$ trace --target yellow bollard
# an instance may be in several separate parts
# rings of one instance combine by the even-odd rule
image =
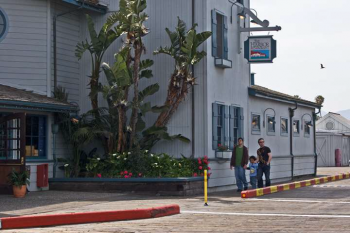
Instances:
[[[204,206],[208,206],[207,201],[208,203],[208,197],[207,192],[208,186],[207,171],[208,170],[204,170],[204,202],[205,202]]]

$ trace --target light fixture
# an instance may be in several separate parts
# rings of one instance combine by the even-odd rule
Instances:
[[[266,108],[268,109],[265,109],[263,116],[263,126],[265,129],[265,119],[266,117],[265,112],[268,110],[272,110],[274,113],[273,118],[275,118],[276,114],[275,110],[271,108]],[[271,124],[276,123],[275,122],[273,119],[272,123],[270,123],[270,120],[269,123]]]
[[[303,121],[303,117],[306,115],[310,116],[310,121],[309,122],[305,122],[306,126],[310,128],[313,126],[312,121],[311,123],[312,119],[312,116],[310,114],[306,113],[302,116],[301,120],[302,124],[301,127],[302,131],[304,127],[303,128],[304,124]]]

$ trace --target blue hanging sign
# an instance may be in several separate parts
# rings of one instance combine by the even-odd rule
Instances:
[[[244,56],[248,61],[250,63],[272,63],[274,58],[276,58],[276,40],[273,39],[272,36],[250,36],[244,43]]]

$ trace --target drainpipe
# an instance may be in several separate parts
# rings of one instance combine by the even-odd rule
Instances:
[[[299,107],[298,106],[297,102],[295,102],[295,108],[289,108],[290,120],[290,147],[291,163],[291,175],[292,181],[294,178],[294,163],[293,146],[293,119],[295,110]]]
[[[195,156],[195,89],[193,84],[192,87],[192,107],[191,116],[192,114],[191,131],[192,137],[191,144],[192,150],[191,157],[194,158]],[[196,24],[195,23],[195,0],[192,0],[192,25]],[[195,74],[194,66],[192,64],[191,69],[193,78]]]
[[[314,111],[313,114],[313,125],[314,141],[314,151],[315,161],[314,176],[317,176],[317,161],[318,157],[317,154],[316,137],[316,118],[317,114],[319,114],[321,112],[321,108],[319,108],[319,110],[316,114]]]
[[[84,0],[83,3],[79,8],[71,10],[58,14],[56,14],[53,18],[53,51],[54,69],[54,91],[57,87],[57,19],[62,16],[68,14],[72,13],[81,9],[84,7]]]

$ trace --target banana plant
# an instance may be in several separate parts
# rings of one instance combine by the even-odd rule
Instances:
[[[199,33],[196,30],[197,24],[194,25],[187,31],[185,22],[178,18],[178,23],[176,28],[173,32],[166,28],[166,33],[168,34],[171,44],[169,47],[161,47],[153,53],[155,54],[165,54],[172,57],[175,61],[175,68],[169,82],[167,96],[164,105],[167,109],[160,113],[155,123],[155,127],[163,127],[167,125],[172,116],[176,111],[179,105],[185,100],[186,96],[195,83],[195,79],[191,71],[191,66],[195,65],[203,59],[206,55],[206,51],[198,51],[200,45],[206,41],[211,36],[211,32],[207,31]]]
[[[143,43],[142,38],[147,35],[149,31],[144,24],[147,19],[148,19],[148,15],[143,11],[147,8],[147,4],[146,0],[120,0],[119,5],[119,11],[112,15],[112,18],[116,19],[120,22],[115,28],[115,32],[122,34],[126,34],[125,45],[131,47],[133,51],[133,57],[129,61],[132,65],[133,88],[134,92],[133,94],[132,109],[131,117],[129,125],[130,132],[129,143],[129,150],[133,147],[135,143],[136,129],[138,118],[138,111],[140,107],[139,94],[139,88],[140,72],[142,64],[141,63],[141,58],[142,54],[145,50],[145,47]]]
[[[86,15],[87,23],[90,39],[90,41],[86,40],[81,42],[77,44],[75,54],[78,60],[82,59],[84,53],[87,51],[90,53],[91,61],[91,65],[90,86],[90,98],[93,111],[98,109],[98,98],[100,71],[103,57],[106,51],[110,46],[120,35],[119,33],[112,28],[118,21],[118,19],[112,16],[109,16],[106,22],[102,27],[98,33],[97,33],[95,29],[95,25],[92,18],[88,15]]]

